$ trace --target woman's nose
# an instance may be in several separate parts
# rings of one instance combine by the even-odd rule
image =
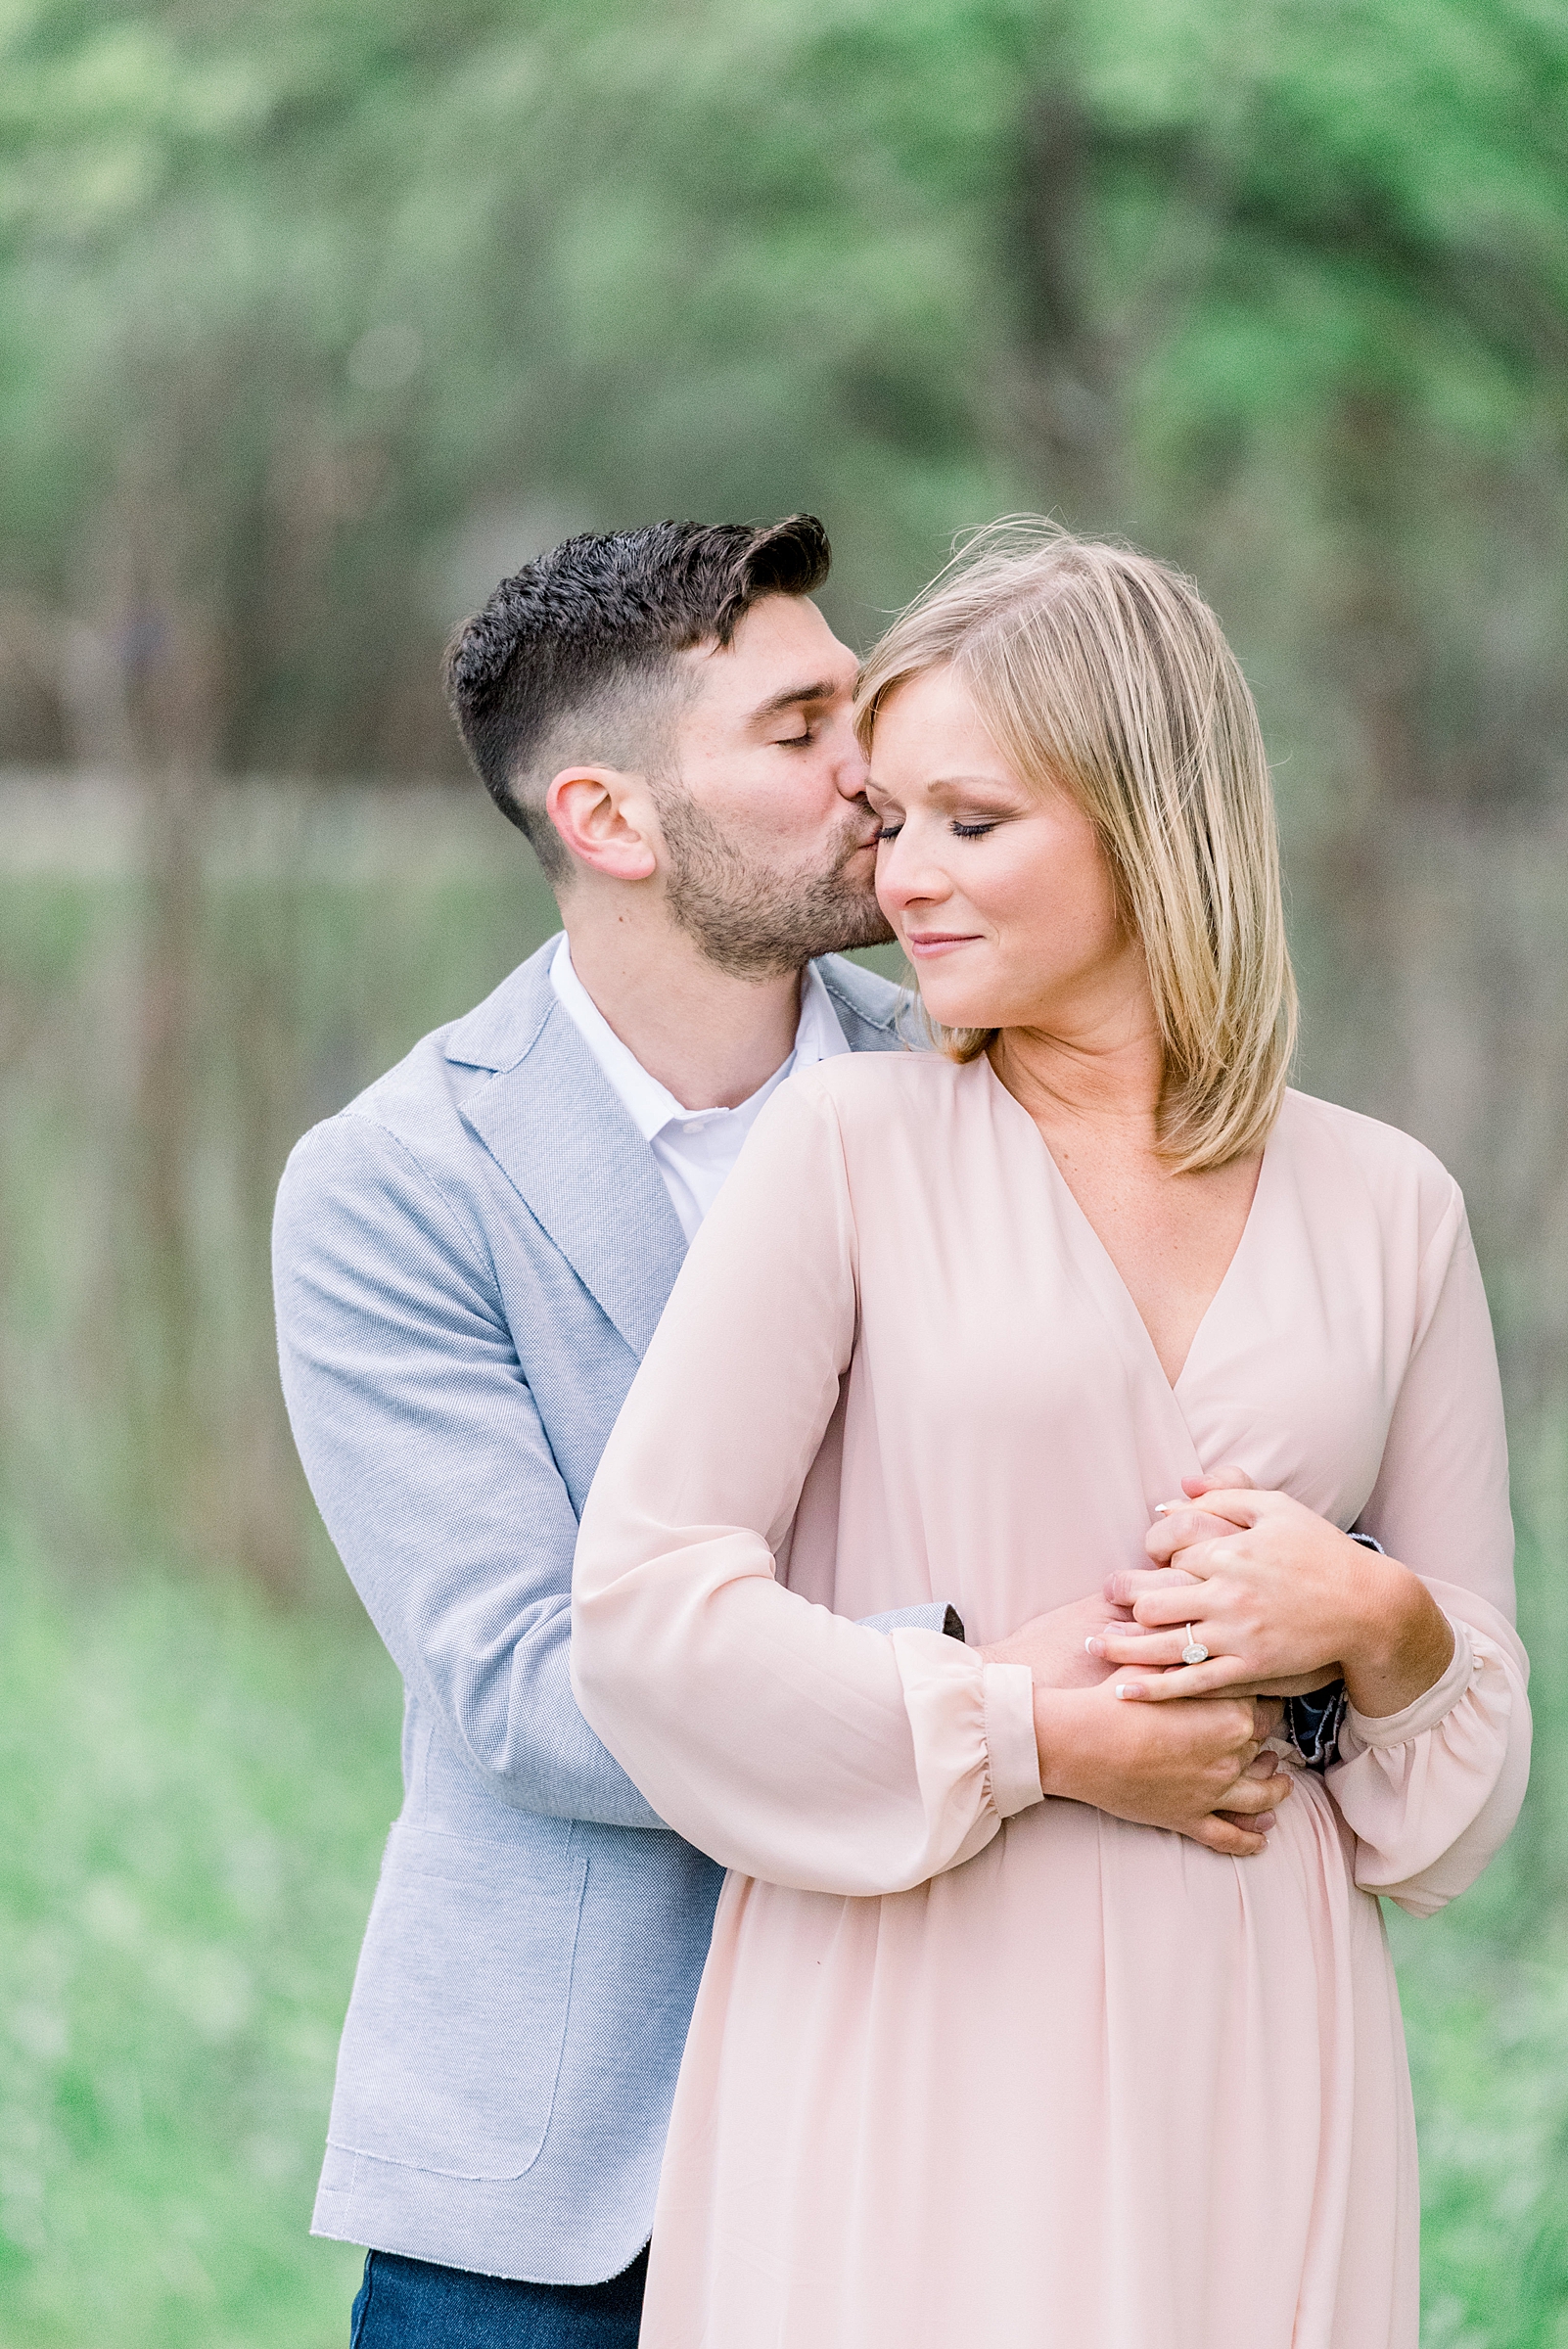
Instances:
[[[906,844],[905,831],[901,829],[880,845],[877,861],[876,893],[885,910],[905,909],[918,903],[942,901],[951,892],[951,882],[940,866],[921,853],[916,844]]]

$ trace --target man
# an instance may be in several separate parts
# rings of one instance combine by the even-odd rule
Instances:
[[[371,2247],[354,2318],[354,2349],[634,2342],[663,2140],[720,1874],[666,1828],[578,1715],[568,1673],[570,1587],[577,1515],[608,1434],[694,1233],[764,1101],[792,1069],[839,1052],[897,1047],[899,992],[837,953],[888,935],[872,892],[875,830],[849,714],[855,664],[808,599],[829,568],[822,526],[802,516],[768,529],[679,524],[570,541],[501,584],[448,654],[448,694],[467,747],[499,806],[530,838],[557,893],[565,928],[472,1012],[438,1033],[295,1150],[279,1195],[276,1269],[283,1381],[301,1456],[328,1528],[405,1681],[404,1808],[391,1834],[344,2031],[315,2231]],[[963,1634],[942,1604],[879,1620]]]
[[[855,664],[808,599],[829,567],[822,526],[800,517],[769,530],[673,525],[570,542],[503,583],[451,647],[448,693],[463,738],[497,804],[528,835],[559,896],[566,933],[297,1147],[279,1194],[276,1267],[283,1379],[300,1451],[328,1527],[406,1682],[403,1811],[391,1835],[344,2035],[315,2231],[370,2246],[355,2341],[635,2341],[641,2272],[670,2098],[720,1871],[665,1828],[576,1713],[568,1681],[569,1598],[576,1511],[690,1239],[764,1100],[796,1064],[897,1044],[898,990],[833,952],[888,936],[872,892],[875,831],[849,715]],[[942,1628],[941,1606],[898,1619]]]

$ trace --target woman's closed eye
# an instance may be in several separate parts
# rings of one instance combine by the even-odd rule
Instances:
[[[953,818],[948,827],[952,838],[971,839],[982,837],[997,828],[998,818],[967,823]],[[890,841],[898,837],[902,828],[901,818],[899,822],[883,822],[876,836],[879,841]]]

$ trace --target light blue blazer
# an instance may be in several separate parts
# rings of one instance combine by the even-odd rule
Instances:
[[[466,1017],[423,1039],[402,1063],[297,1145],[281,1185],[274,1235],[282,1380],[301,1459],[328,1529],[405,1682],[402,1811],[390,1835],[342,2040],[315,2233],[495,2276],[582,2284],[619,2273],[648,2237],[671,2096],[721,1877],[718,1867],[666,1827],[579,1716],[567,1677],[570,1589],[577,1517],[610,1430],[679,1268],[685,1241],[654,1159],[548,985],[552,940]],[[900,995],[860,967],[830,957],[818,966],[852,1047],[895,1049]],[[941,1607],[895,1619],[942,1628]]]

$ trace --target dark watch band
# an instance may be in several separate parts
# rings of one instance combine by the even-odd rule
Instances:
[[[1340,1732],[1348,1706],[1348,1696],[1343,1680],[1338,1680],[1319,1690],[1285,1700],[1283,1727],[1306,1767],[1322,1773],[1337,1759]],[[1371,1536],[1353,1531],[1348,1538],[1383,1555],[1382,1545]]]

